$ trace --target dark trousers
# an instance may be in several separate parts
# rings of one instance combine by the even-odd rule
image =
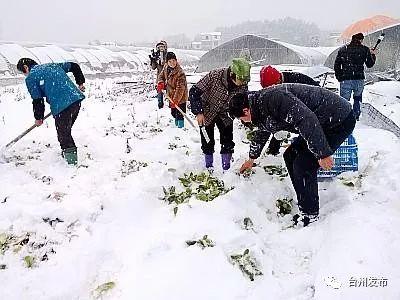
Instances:
[[[64,110],[60,113],[54,116],[57,133],[58,139],[62,150],[70,148],[77,148],[71,134],[71,130],[78,116],[81,105],[81,101],[77,101],[69,106]]]
[[[205,126],[206,131],[210,139],[208,144],[201,133],[200,134],[201,136],[202,150],[204,154],[214,154],[214,149],[215,143],[214,132],[215,124],[218,129],[220,134],[221,154],[229,153],[233,153],[235,144],[233,141],[233,123],[227,126],[221,119],[217,117],[209,126]]]
[[[158,107],[159,109],[163,108],[164,104],[163,93],[161,92],[157,94],[158,103]]]
[[[317,173],[319,169],[319,164],[314,154],[309,150],[306,142],[303,138],[299,136],[293,142],[283,155],[293,186],[295,190],[300,211],[306,214],[319,214],[319,201],[318,190]],[[352,111],[349,116],[338,126],[333,129],[324,131],[328,143],[333,151],[336,151],[339,147],[352,132],[355,126],[356,120]]]
[[[177,108],[171,108],[171,115],[177,120],[184,120],[184,118],[182,114],[181,114]],[[179,104],[179,108],[185,113],[186,113],[186,102],[184,103]]]

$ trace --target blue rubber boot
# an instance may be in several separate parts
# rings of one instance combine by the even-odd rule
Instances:
[[[205,161],[205,167],[208,168],[213,168],[213,154],[206,154],[204,155]]]
[[[183,128],[184,126],[184,120],[176,120],[176,124],[178,128]]]
[[[230,153],[223,153],[222,155],[221,153],[222,165],[222,169],[225,171],[230,169],[230,165],[232,157],[232,154]]]

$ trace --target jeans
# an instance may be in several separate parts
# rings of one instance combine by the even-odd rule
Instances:
[[[362,101],[362,95],[364,87],[364,80],[345,80],[341,82],[340,83],[340,96],[344,98],[349,101],[353,92],[353,108],[354,114],[357,120],[358,120],[361,113],[360,104]]]

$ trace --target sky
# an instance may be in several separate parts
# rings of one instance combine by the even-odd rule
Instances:
[[[292,1],[286,0],[279,1],[263,0],[203,0],[199,1],[181,0],[156,0],[146,1],[124,0],[70,0],[66,1],[48,0],[0,0],[0,39],[12,41],[83,43],[93,40],[129,42],[146,41],[154,41],[169,35],[184,33],[191,37],[198,33],[212,31],[217,27],[237,24],[244,21],[269,20],[291,17],[300,19],[317,24],[321,29],[332,30],[341,30],[355,21],[378,14],[382,14],[396,18],[400,18],[400,0],[337,0],[333,1],[313,0]]]

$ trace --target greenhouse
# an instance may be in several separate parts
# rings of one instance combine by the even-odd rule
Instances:
[[[366,71],[371,72],[389,72],[393,71],[398,72],[400,69],[400,23],[379,28],[372,31],[369,30],[368,24],[372,23],[365,22],[365,27],[357,27],[357,30],[352,32],[354,34],[358,32],[363,32],[365,36],[364,41],[364,45],[369,47],[373,47],[381,34],[384,33],[385,35],[384,39],[378,47],[378,51],[376,63],[374,67],[370,69],[366,69]],[[337,54],[339,47],[329,55],[324,65],[333,69],[334,64]]]
[[[16,70],[16,65],[19,59],[23,57],[28,57],[33,59],[40,64],[46,63],[71,61],[79,63],[82,69],[86,75],[105,75],[138,72],[143,72],[151,70],[148,64],[151,49],[143,47],[100,46],[84,45],[66,45],[44,44],[22,43],[4,42],[0,41],[0,79],[18,78],[23,76]],[[182,50],[177,50],[173,49],[182,65],[189,66],[197,64],[199,57],[202,53],[198,51]]]
[[[214,69],[228,66],[233,58],[238,57],[247,57],[252,63],[252,65],[265,65],[269,64],[273,65],[284,64],[301,64],[310,66],[323,64],[327,56],[335,48],[314,48],[299,46],[258,36],[254,35],[244,35],[227,42],[211,50],[201,57],[196,72],[206,72]]]

